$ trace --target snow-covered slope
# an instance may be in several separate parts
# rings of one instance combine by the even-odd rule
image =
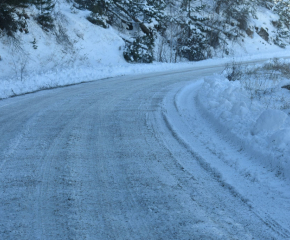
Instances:
[[[11,38],[5,37],[0,38],[1,59],[0,64],[0,98],[4,98],[48,88],[67,85],[111,77],[127,74],[156,71],[182,67],[179,65],[136,65],[132,66],[125,61],[123,57],[123,52],[124,42],[114,28],[104,29],[89,22],[86,18],[90,13],[87,11],[81,11],[71,8],[68,3],[61,3],[56,8],[57,10],[55,14],[56,30],[49,32],[44,31],[33,18],[38,10],[32,7],[25,10],[30,18],[27,21],[29,30],[28,34],[17,32],[17,38],[20,41],[13,41]]]
[[[161,64],[154,63],[153,65],[129,64],[123,59],[123,52],[125,44],[122,38],[126,38],[127,32],[120,32],[116,29],[112,28],[104,29],[89,22],[86,18],[91,13],[88,11],[83,11],[73,8],[71,3],[64,1],[59,1],[55,8],[54,14],[55,24],[55,29],[48,32],[43,30],[40,25],[36,22],[35,17],[39,11],[35,7],[31,6],[25,10],[29,18],[26,20],[28,27],[29,33],[19,32],[16,33],[18,41],[14,41],[10,38],[3,36],[0,39],[0,70],[0,98],[4,98],[37,90],[89,81],[126,74],[140,73],[170,69],[176,69],[181,67],[198,66],[197,62],[189,65],[187,63],[179,64]],[[258,19],[253,20],[248,24],[253,30],[252,36],[246,36],[237,41],[228,41],[228,46],[231,50],[228,55],[224,55],[222,51],[216,50],[212,58],[217,59],[223,57],[229,59],[233,57],[237,58],[242,57],[246,58],[250,55],[256,58],[261,55],[269,57],[274,57],[287,54],[287,49],[282,49],[275,45],[271,39],[275,29],[270,23],[278,16],[263,8],[258,11]],[[261,38],[254,27],[267,29],[270,34],[270,41],[268,42]],[[159,50],[158,39],[156,41],[155,51]]]
[[[230,50],[228,55],[238,57],[244,56],[265,54],[266,53],[271,54],[271,57],[278,57],[277,53],[287,51],[274,44],[274,40],[277,32],[277,29],[273,26],[272,22],[278,20],[279,16],[271,11],[263,7],[259,7],[256,14],[256,18],[249,19],[248,26],[249,31],[247,35],[244,31],[239,38],[227,42],[227,46]],[[261,29],[266,30],[269,35],[268,40],[267,42],[264,37],[262,37],[258,34]],[[216,52],[216,57],[220,57],[226,55],[221,53],[222,49],[218,49]]]
[[[58,10],[55,14],[56,29],[49,32],[44,31],[41,27],[33,18],[37,13],[37,9],[31,7],[25,10],[30,18],[27,21],[29,32],[28,34],[18,32],[17,36],[19,43],[12,40],[6,37],[2,37],[0,45],[1,51],[1,71],[0,76],[2,80],[20,79],[21,67],[23,73],[22,80],[26,80],[28,75],[43,73],[49,71],[55,71],[66,68],[70,68],[93,67],[104,65],[116,65],[125,63],[121,50],[124,44],[123,40],[120,38],[112,28],[106,30],[90,23],[86,18],[89,12],[83,11],[74,11],[73,13],[68,4],[63,3],[58,6]]]

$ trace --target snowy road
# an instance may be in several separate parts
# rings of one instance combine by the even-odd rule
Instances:
[[[235,172],[238,168],[230,167],[226,160],[231,157],[247,160],[247,153],[240,152],[233,143],[229,143],[218,134],[213,126],[198,108],[198,101],[195,101],[195,93],[200,83],[200,78],[222,70],[222,65],[179,72],[172,72],[115,78],[41,92],[4,100],[0,102],[0,239],[213,239],[290,239],[289,225],[290,197],[283,191],[277,193],[264,181],[249,181],[248,175]],[[273,182],[287,189],[289,185],[280,182],[273,177]],[[228,172],[227,176],[221,176],[223,172]],[[188,108],[194,109],[190,115]]]

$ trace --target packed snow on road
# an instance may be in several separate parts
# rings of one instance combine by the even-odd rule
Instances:
[[[286,239],[290,237],[289,227],[290,205],[289,178],[289,111],[285,106],[289,99],[289,91],[283,87],[287,79],[264,85],[273,90],[261,95],[252,95],[245,82],[227,80],[228,71],[221,75],[226,65],[216,63],[171,71],[118,77],[33,93],[13,98],[5,99],[0,102],[2,136],[0,140],[0,182],[1,214],[0,233],[1,239]],[[274,105],[268,104],[269,97],[277,99]]]

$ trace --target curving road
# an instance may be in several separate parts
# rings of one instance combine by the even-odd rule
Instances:
[[[226,187],[178,140],[164,116],[163,101],[168,92],[177,93],[183,86],[204,76],[223,70],[221,65],[212,67],[125,77],[120,77],[35,93],[4,100],[0,104],[0,239],[183,239],[282,239],[289,238],[289,232],[281,227],[277,230],[254,211],[248,204]]]

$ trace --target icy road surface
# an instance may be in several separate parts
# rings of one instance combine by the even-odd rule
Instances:
[[[250,166],[251,156],[222,135],[199,107],[196,93],[200,85],[200,78],[222,70],[221,65],[178,72],[157,73],[138,76],[120,77],[35,93],[0,101],[0,239],[157,239],[289,239],[290,208],[289,185],[256,166],[255,171],[258,175],[259,180],[251,179],[251,167],[246,174],[242,170],[244,165]]]

